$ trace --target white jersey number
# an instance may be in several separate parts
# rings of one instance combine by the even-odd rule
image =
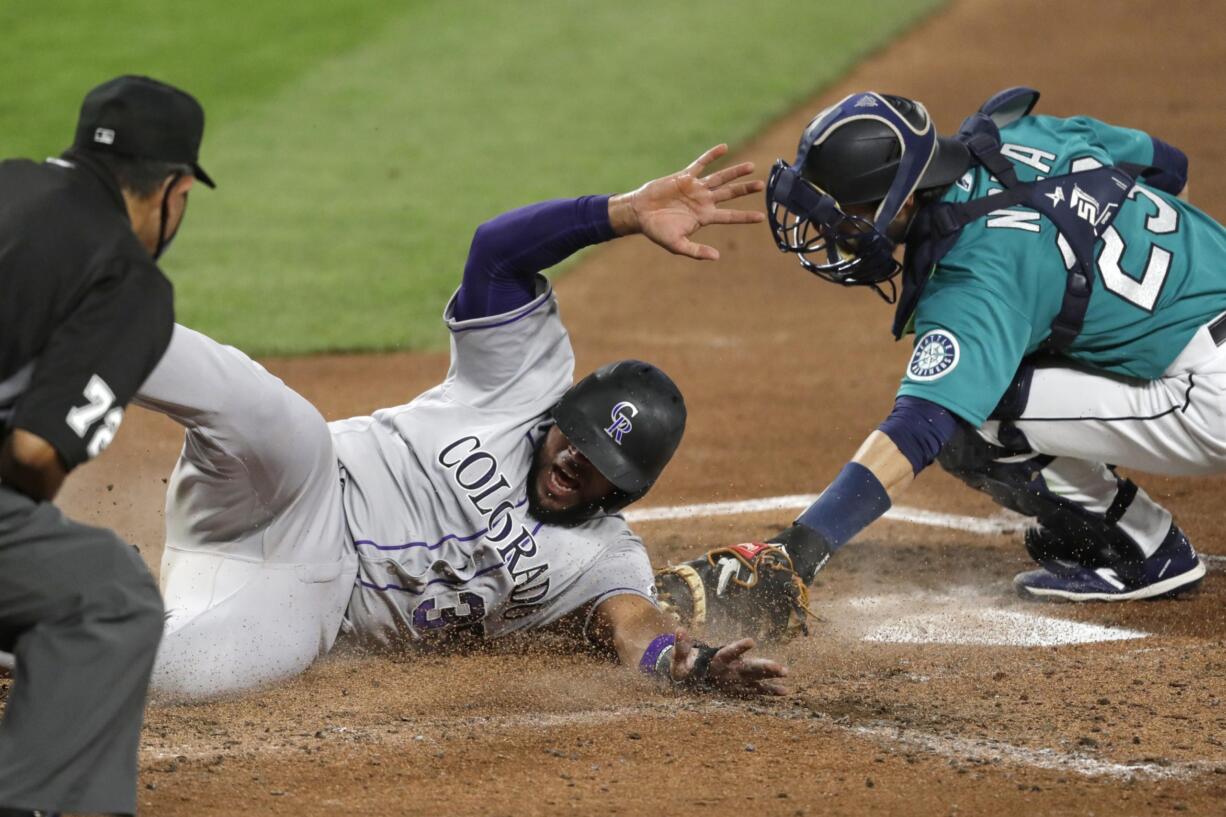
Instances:
[[[95,457],[111,443],[121,423],[124,411],[121,407],[112,407],[115,401],[115,395],[107,383],[95,373],[89,380],[83,393],[88,402],[85,406],[71,407],[65,419],[70,428],[81,438],[85,438],[91,428],[101,419],[103,424],[94,432],[87,445],[87,453],[90,458]]]
[[[1153,312],[1169,271],[1172,256],[1171,252],[1154,244],[1150,246],[1145,268],[1139,279],[1124,272],[1121,262],[1127,247],[1121,235],[1113,226],[1108,226],[1102,233],[1103,248],[1096,262],[1105,289],[1147,312]],[[1146,219],[1145,229],[1156,236],[1176,232],[1179,222],[1178,212],[1164,198],[1136,183],[1126,197],[1135,200],[1141,195],[1154,205],[1157,211]],[[1069,269],[1076,263],[1075,257],[1063,236],[1058,234],[1057,242]],[[1103,166],[1088,156],[1072,162],[1072,173]]]
[[[1148,312],[1153,311],[1169,270],[1172,257],[1172,252],[1151,243],[1144,271],[1139,280],[1124,272],[1120,263],[1126,247],[1122,238],[1114,226],[1109,226],[1102,234],[1103,248],[1098,260],[1098,265],[1105,287],[1113,293]],[[1157,235],[1169,234],[1178,230],[1178,211],[1160,196],[1139,185],[1134,185],[1128,195],[1128,199],[1136,199],[1139,193],[1155,205],[1156,213],[1147,218],[1145,226],[1150,233]]]
[[[486,612],[485,600],[481,595],[471,592],[460,592],[455,598],[455,604],[440,606],[440,597],[429,598],[418,604],[413,613],[413,625],[421,633],[443,629],[476,624],[484,619]]]

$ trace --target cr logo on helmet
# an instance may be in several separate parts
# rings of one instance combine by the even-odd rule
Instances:
[[[631,418],[638,414],[638,408],[633,404],[627,401],[621,401],[614,406],[610,415],[613,421],[605,430],[617,445],[621,445],[623,435],[631,431],[633,427]]]

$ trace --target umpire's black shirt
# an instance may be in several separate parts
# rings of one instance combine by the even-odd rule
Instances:
[[[134,233],[118,186],[109,172],[86,157],[73,155],[40,164],[25,160],[0,161],[0,440],[16,427],[30,431],[53,445],[68,470],[99,453],[110,441],[123,417],[123,409],[165,352],[173,327],[173,288]]]

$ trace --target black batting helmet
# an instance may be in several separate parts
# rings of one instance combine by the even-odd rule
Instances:
[[[674,382],[657,367],[639,360],[622,360],[599,368],[569,389],[552,409],[552,415],[560,431],[615,487],[615,494],[600,504],[607,511],[618,510],[642,497],[660,476],[682,439],[687,415],[684,399]]]

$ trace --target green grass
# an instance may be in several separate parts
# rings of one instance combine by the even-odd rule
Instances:
[[[8,0],[0,6],[3,154],[40,157],[58,152],[70,138],[80,97],[93,84],[119,72],[147,73],[181,85],[199,96],[209,115],[202,160],[220,188],[194,191],[187,224],[164,266],[176,283],[180,320],[259,354],[433,346],[446,340],[437,317],[459,277],[472,228],[502,210],[542,198],[621,190],[680,166],[715,141],[742,142],[791,105],[829,82],[942,0],[876,0],[849,14],[844,4],[746,0],[581,2],[576,0],[410,2],[317,0],[293,3],[227,0],[172,3],[165,0]]]

